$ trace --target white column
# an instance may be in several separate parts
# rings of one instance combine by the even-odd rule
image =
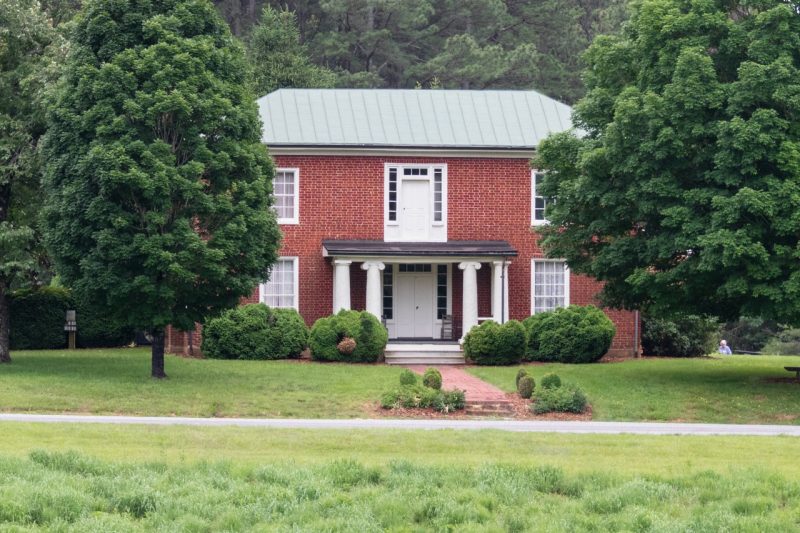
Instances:
[[[478,322],[478,303],[477,280],[477,271],[482,266],[477,262],[461,262],[458,267],[463,271],[462,287],[463,291],[462,301],[463,305],[462,316],[462,339]]]
[[[493,320],[498,323],[502,323],[504,316],[507,320],[507,315],[503,315],[502,312],[504,303],[502,289],[504,283],[502,278],[504,270],[503,269],[503,261],[494,261],[492,264],[492,290],[491,294],[492,298],[492,312]]]
[[[361,268],[367,272],[366,287],[366,310],[375,316],[379,320],[381,320],[383,304],[382,301],[382,278],[381,273],[385,268],[385,263],[377,261],[369,261],[362,264]]]
[[[510,319],[509,310],[509,276],[508,272],[510,264],[510,262],[506,261],[504,267],[503,285],[504,295],[503,302],[505,322]]]
[[[353,261],[347,260],[337,260],[333,260],[334,268],[334,287],[333,310],[334,314],[343,309],[349,310],[351,308],[350,291],[350,266]]]

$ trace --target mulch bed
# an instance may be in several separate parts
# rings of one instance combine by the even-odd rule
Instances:
[[[583,413],[549,413],[537,415],[532,412],[530,408],[531,401],[520,398],[518,394],[507,392],[506,397],[513,406],[514,414],[509,417],[498,417],[498,415],[488,415],[484,416],[469,414],[462,410],[450,413],[441,413],[431,408],[427,409],[414,408],[410,409],[402,408],[384,409],[377,403],[364,405],[365,412],[374,418],[433,419],[469,419],[492,418],[511,418],[517,420],[575,421],[592,421],[593,412],[590,404]]]

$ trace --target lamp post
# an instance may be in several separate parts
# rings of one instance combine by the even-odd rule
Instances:
[[[64,330],[68,332],[68,349],[72,350],[76,350],[76,333],[77,329],[76,314],[76,310],[66,310],[66,322],[64,328]]]

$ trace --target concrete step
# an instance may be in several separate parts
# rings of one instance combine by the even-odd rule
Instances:
[[[467,400],[465,408],[465,413],[470,415],[481,416],[512,416],[516,413],[513,404],[508,401],[472,401]]]
[[[385,359],[386,364],[395,365],[462,365],[466,363],[462,354],[442,353],[426,353],[422,354],[400,353],[392,353],[386,352]]]

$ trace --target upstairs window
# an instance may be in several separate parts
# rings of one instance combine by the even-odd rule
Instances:
[[[443,173],[442,168],[434,168],[434,195],[433,199],[434,211],[434,223],[441,223],[443,219]]]
[[[564,261],[542,260],[532,260],[532,314],[548,311],[569,305],[569,271]]]
[[[278,169],[273,180],[274,206],[279,224],[299,224],[299,173],[298,169]]]
[[[273,266],[270,277],[268,281],[260,285],[260,302],[265,304],[270,307],[279,308],[291,308],[298,309],[298,262],[297,258],[280,258]]]
[[[538,194],[538,188],[543,178],[543,173],[535,170],[532,173],[532,225],[539,225],[548,223],[545,217],[545,209],[548,202],[553,201]]]
[[[398,200],[397,196],[398,192],[398,183],[397,168],[391,167],[393,168],[389,168],[388,183],[388,206],[387,210],[388,214],[388,221],[397,222],[397,206]]]

